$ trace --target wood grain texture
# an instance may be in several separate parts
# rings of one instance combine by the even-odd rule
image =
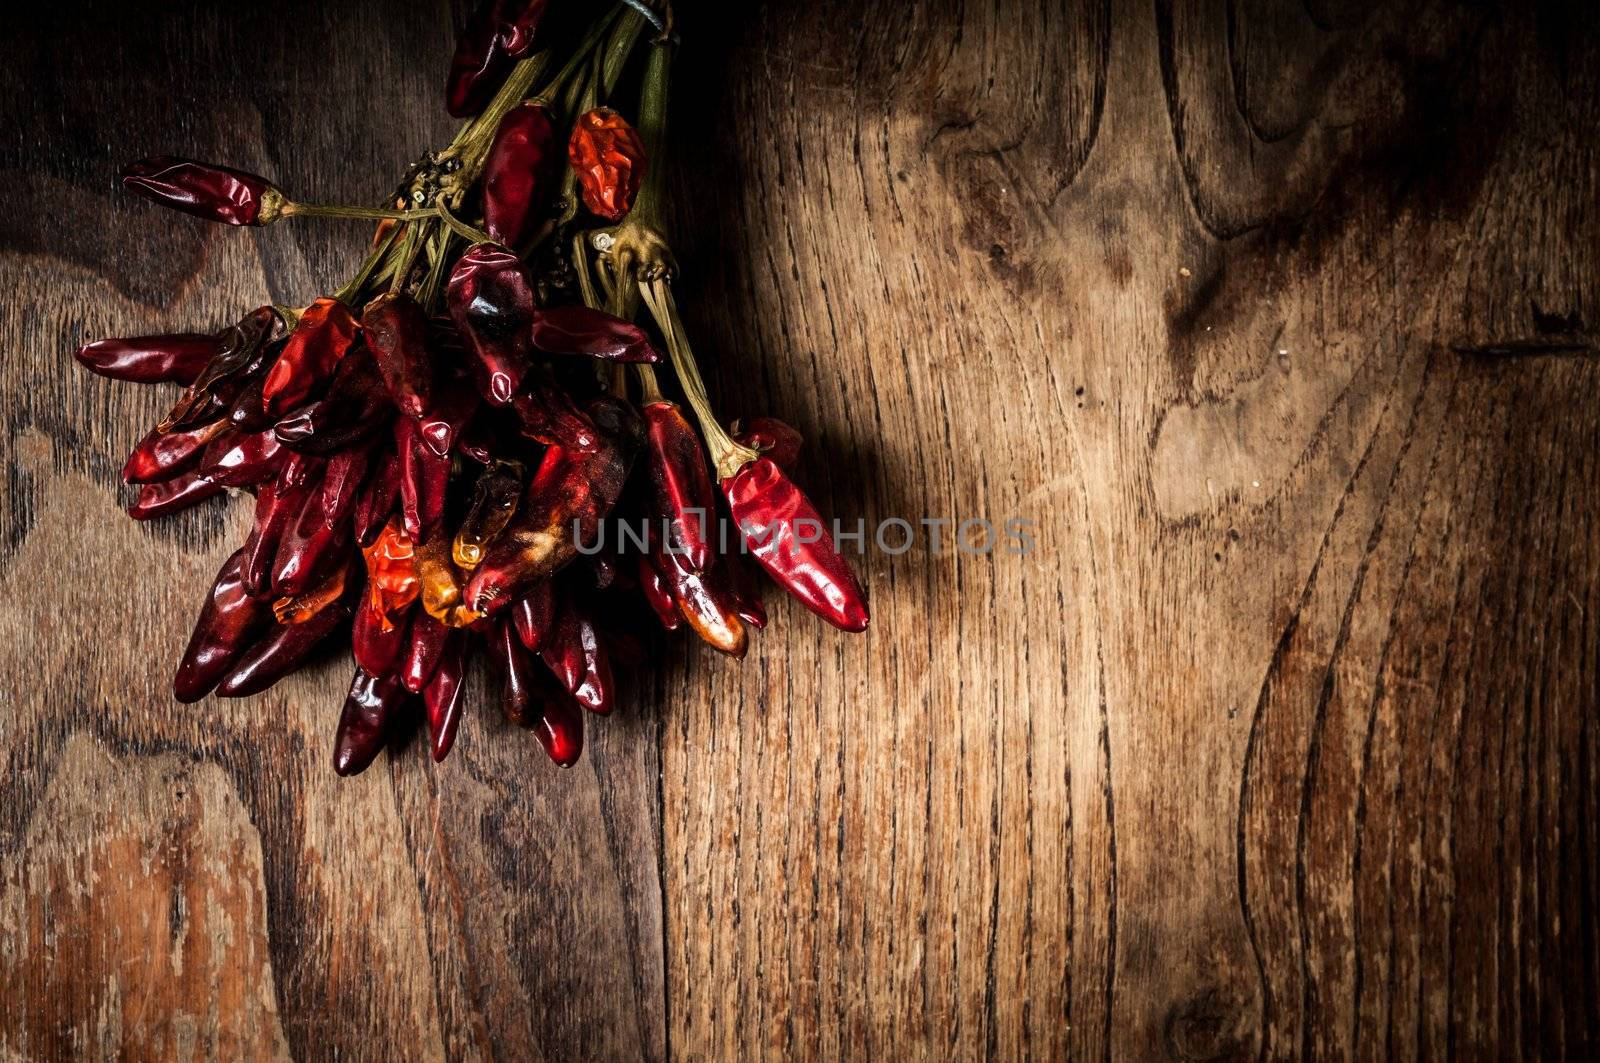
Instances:
[[[342,783],[327,765],[344,665],[331,662],[252,700],[176,706],[166,688],[200,593],[248,518],[238,502],[145,527],[118,516],[115,471],[162,398],[78,373],[67,353],[81,338],[221,322],[263,297],[299,302],[346,274],[358,249],[334,223],[223,233],[116,196],[111,175],[124,157],[163,150],[230,159],[322,200],[365,200],[447,129],[435,84],[465,6],[294,2],[251,11],[62,3],[21,16],[0,63],[0,258],[5,484],[0,509],[0,1057],[525,1058],[1586,1058],[1600,1052],[1600,490],[1600,18],[1580,4],[1405,2],[771,3],[728,11],[686,3],[673,121],[680,300],[723,413],[790,417],[809,439],[802,476],[822,509],[847,520],[1026,519],[1035,544],[1026,556],[930,547],[864,556],[874,627],[846,639],[782,602],[742,666],[677,643],[566,773],[487,713],[481,681],[455,753],[438,768],[415,745]]]

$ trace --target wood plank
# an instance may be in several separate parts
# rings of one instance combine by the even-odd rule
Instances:
[[[479,676],[454,754],[438,767],[415,742],[355,780],[337,780],[329,762],[349,655],[247,701],[175,705],[168,684],[205,586],[248,524],[248,503],[238,500],[151,526],[135,525],[119,514],[116,475],[125,453],[171,397],[89,376],[69,356],[82,338],[220,325],[267,298],[302,302],[345,277],[361,256],[361,236],[336,222],[253,232],[222,231],[134,201],[114,189],[117,164],[162,150],[232,160],[322,201],[372,200],[427,146],[445,143],[452,127],[437,100],[458,12],[375,0],[336,11],[315,3],[164,14],[140,5],[86,3],[33,11],[4,45],[8,97],[0,164],[10,187],[0,266],[8,296],[0,390],[6,425],[0,668],[8,693],[0,740],[0,989],[0,1055],[270,1058],[652,1057],[664,1054],[655,720],[634,706],[594,729],[584,761],[570,772],[554,768],[530,736],[509,730]]]

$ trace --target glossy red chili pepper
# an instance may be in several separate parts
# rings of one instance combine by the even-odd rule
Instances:
[[[303,623],[287,624],[277,623],[241,657],[217,688],[217,696],[234,698],[247,697],[267,690],[280,679],[296,671],[309,661],[319,647],[330,641],[351,620],[352,606],[347,596],[325,607]]]
[[[777,418],[763,416],[751,419],[735,436],[736,441],[743,445],[759,451],[785,471],[794,471],[803,443],[803,438],[797,430]]]
[[[752,571],[739,552],[733,551],[719,556],[716,562],[717,567],[726,568],[729,587],[731,591],[736,612],[744,622],[758,629],[765,629],[767,618],[758,583]]]
[[[522,261],[498,243],[479,243],[462,255],[454,268],[447,289],[447,300],[453,321],[474,355],[474,370],[480,392],[491,404],[504,406],[512,400],[530,366],[530,329],[535,307],[533,284]]]
[[[538,651],[555,623],[556,604],[553,586],[547,581],[536,585],[512,606],[511,615],[518,638],[529,651]]]
[[[303,499],[280,499],[277,482],[269,482],[261,487],[257,493],[253,529],[242,549],[244,555],[242,580],[247,592],[256,597],[265,597],[270,593],[271,571],[283,530],[297,514]]]
[[[461,700],[466,669],[468,645],[467,632],[452,629],[447,637],[434,674],[423,692],[429,730],[431,755],[436,762],[442,761],[448,754],[454,742],[460,719]]]
[[[136,520],[145,520],[169,515],[183,510],[224,492],[225,488],[203,477],[195,469],[161,482],[143,485],[135,501],[125,511]]]
[[[334,372],[324,397],[303,406],[275,423],[274,432],[281,444],[303,453],[327,455],[358,443],[385,426],[393,414],[394,407],[374,361],[364,348],[358,348],[340,362]]]
[[[356,606],[351,636],[353,656],[360,667],[371,674],[398,675],[397,663],[408,644],[408,635],[413,619],[411,613],[403,613],[393,622],[388,621],[369,597]]]
[[[237,323],[219,331],[214,338],[216,352],[192,383],[182,393],[172,409],[157,427],[162,431],[192,427],[218,419],[227,414],[239,396],[275,351],[271,341],[280,321],[275,311],[269,306],[259,308],[247,315]]]
[[[695,570],[686,566],[681,557],[667,553],[658,546],[653,551],[651,560],[669,588],[678,613],[701,640],[721,652],[740,659],[747,653],[748,635],[739,613],[739,604],[720,559],[704,570]]]
[[[636,363],[653,363],[660,360],[660,355],[643,330],[635,324],[600,310],[581,305],[536,308],[532,317],[529,334],[531,345],[536,349],[550,355],[589,357],[613,362]]]
[[[569,767],[579,759],[582,750],[584,725],[582,711],[571,696],[561,691],[553,691],[544,698],[542,715],[533,729],[536,737],[553,762],[562,767]]]
[[[482,176],[484,222],[486,231],[495,240],[509,247],[521,246],[532,235],[549,202],[560,156],[560,136],[546,108],[534,102],[526,102],[508,112],[501,121],[486,160]]]
[[[534,661],[517,636],[510,618],[501,616],[491,620],[487,638],[487,648],[490,660],[501,681],[503,713],[508,721],[519,726],[528,726],[535,722],[539,713],[539,698],[535,688]]]
[[[336,773],[342,776],[358,775],[373,762],[398,719],[408,693],[396,677],[377,677],[357,668],[340,719],[336,736],[333,762]]]
[[[401,509],[407,534],[417,543],[426,542],[439,533],[442,526],[450,466],[449,460],[440,457],[423,444],[416,422],[408,418],[397,418],[394,423],[395,446],[400,458],[400,495]]]
[[[569,160],[578,180],[584,204],[593,214],[613,222],[620,221],[629,211],[641,185],[647,164],[643,142],[631,125],[616,112],[607,108],[598,108],[578,116],[568,146]]]
[[[355,345],[359,327],[345,304],[335,299],[324,297],[316,300],[303,312],[282,351],[268,373],[262,387],[264,410],[275,418],[300,405],[328,380],[339,363]]]
[[[205,697],[232,668],[253,642],[255,636],[272,621],[272,612],[269,604],[248,594],[242,583],[242,566],[245,552],[241,549],[230,556],[223,564],[204,604],[174,679],[174,696],[181,702],[190,703]]]
[[[548,446],[559,446],[572,450],[591,450],[597,445],[599,433],[590,417],[576,406],[566,392],[551,384],[537,384],[526,389],[513,401],[513,408],[521,424],[522,434]]]
[[[405,687],[413,693],[421,693],[431,680],[451,635],[456,632],[422,610],[418,611],[411,624],[406,651],[400,663],[400,674]]]
[[[227,422],[219,420],[193,429],[164,433],[154,430],[147,434],[135,448],[125,464],[122,474],[125,483],[134,484],[157,482],[171,478],[198,464],[213,438],[228,427]]]
[[[320,482],[308,491],[301,511],[283,534],[273,568],[273,593],[280,597],[303,594],[322,581],[335,566],[349,560],[351,526],[343,521],[331,528],[326,520]]]
[[[681,618],[671,591],[666,580],[646,555],[641,553],[637,555],[638,563],[639,582],[648,603],[665,630],[674,632],[681,624]]]
[[[78,361],[93,372],[109,378],[140,383],[177,383],[189,386],[218,352],[216,335],[186,333],[160,336],[103,339],[83,345],[75,353]]]
[[[642,433],[635,413],[620,401],[604,395],[588,404],[589,417],[604,431],[591,451],[575,451],[552,445],[530,483],[517,517],[497,538],[467,584],[463,599],[474,612],[487,614],[507,606],[577,556],[579,541],[594,542],[600,521],[611,510],[620,495]]]
[[[287,457],[273,432],[268,430],[247,435],[232,431],[218,436],[208,445],[199,465],[199,470],[205,477],[222,486],[247,487],[267,482],[277,475]]]
[[[447,110],[455,118],[467,118],[478,114],[506,81],[515,62],[531,52],[537,27],[545,9],[546,0],[483,0],[473,12],[457,43],[446,88]]]
[[[402,412],[419,419],[428,413],[433,397],[433,358],[428,346],[428,321],[422,310],[410,296],[400,292],[389,292],[368,303],[360,321],[364,338],[393,402]]]
[[[352,515],[358,544],[364,548],[371,545],[396,511],[399,501],[402,470],[400,456],[391,449],[383,448],[356,501]]]
[[[158,156],[128,164],[119,175],[124,187],[163,205],[207,220],[236,226],[268,224],[277,219],[285,202],[282,193],[267,179],[244,171],[174,156]]]
[[[334,455],[328,459],[321,487],[324,518],[329,527],[349,522],[368,468],[373,451],[371,446],[349,448]]]
[[[443,386],[439,396],[430,412],[419,420],[419,434],[427,448],[440,458],[449,458],[456,448],[457,441],[471,424],[482,403],[478,391],[464,381],[453,380]]]
[[[275,419],[264,411],[263,389],[267,370],[282,350],[282,341],[278,341],[274,349],[269,352],[260,371],[252,373],[237,395],[227,415],[228,422],[236,429],[245,433],[253,433],[269,430],[273,425]]]
[[[678,405],[666,400],[646,404],[641,411],[646,429],[646,453],[656,514],[666,521],[665,549],[677,555],[676,562],[692,570],[702,570],[712,561],[711,530],[716,514],[716,499],[705,454],[699,435],[689,423]]]
[[[869,615],[865,595],[813,505],[769,457],[757,457],[723,480],[721,484],[731,515],[752,553],[775,581],[810,610],[842,630],[858,632],[868,627]]]
[[[559,683],[582,706],[599,714],[608,714],[612,707],[613,678],[607,649],[588,612],[568,595],[562,600],[556,614],[555,623],[540,646],[539,655]]]

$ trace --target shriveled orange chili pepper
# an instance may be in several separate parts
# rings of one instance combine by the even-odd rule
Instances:
[[[641,185],[647,164],[644,145],[638,133],[620,114],[608,108],[598,108],[580,115],[575,124],[568,146],[569,160],[579,184],[584,205],[592,213],[611,222],[619,221],[628,214]]]

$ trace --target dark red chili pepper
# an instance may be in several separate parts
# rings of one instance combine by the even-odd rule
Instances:
[[[841,556],[814,506],[769,457],[757,457],[720,482],[731,515],[752,553],[775,581],[809,609],[842,630],[858,632],[868,627],[869,615],[865,595],[847,562]]]
[[[303,453],[327,455],[357,443],[386,425],[393,412],[392,402],[373,358],[364,349],[358,348],[338,363],[323,399],[308,403],[275,423],[274,432],[281,443]]]
[[[667,553],[658,546],[653,550],[651,560],[669,587],[678,612],[699,638],[719,651],[741,659],[747,651],[748,636],[739,612],[739,603],[720,557],[705,570],[697,571],[685,566],[681,557]]]
[[[534,661],[517,636],[510,618],[498,617],[491,620],[487,640],[489,658],[502,682],[502,708],[507,721],[520,726],[528,726],[536,720],[539,712],[537,692],[534,687]]]
[[[600,310],[581,305],[538,308],[533,313],[529,333],[531,345],[545,354],[589,357],[613,362],[652,363],[660,360],[660,355],[642,329],[635,324]]]
[[[447,641],[456,631],[446,626],[424,611],[417,611],[411,625],[406,651],[400,663],[400,674],[407,689],[413,693],[420,693],[428,685],[443,655]]]
[[[611,712],[613,680],[609,657],[605,644],[588,613],[568,595],[561,602],[556,614],[556,620],[539,649],[539,655],[561,685],[584,707],[600,715]]]
[[[244,654],[218,686],[217,695],[223,697],[248,697],[268,689],[280,679],[296,671],[306,663],[320,646],[350,620],[353,610],[347,596],[323,609],[302,623],[273,625],[270,631]]]
[[[272,307],[258,308],[233,325],[219,331],[214,338],[216,352],[192,383],[182,393],[172,409],[158,426],[161,431],[192,427],[221,418],[229,412],[241,391],[246,388],[273,352],[271,340],[280,320]]]
[[[758,629],[765,629],[767,618],[758,582],[739,552],[733,551],[719,556],[715,563],[718,568],[726,568],[729,586],[737,613],[743,621]]]
[[[127,513],[136,520],[145,520],[169,515],[183,510],[224,492],[225,488],[199,475],[198,471],[189,471],[162,482],[143,485],[136,499],[127,509]]]
[[[173,156],[158,156],[128,164],[119,176],[124,187],[163,205],[207,220],[236,226],[268,224],[278,219],[285,202],[282,193],[267,179],[244,171]]]
[[[273,593],[278,596],[295,596],[306,592],[327,576],[333,566],[348,559],[351,530],[350,524],[342,522],[331,528],[325,517],[322,492],[319,483],[308,491],[301,511],[283,534],[273,568]]]
[[[277,475],[287,457],[273,432],[267,430],[251,434],[230,431],[215,438],[207,448],[198,468],[205,477],[222,486],[247,487],[267,482]]]
[[[422,442],[416,422],[408,418],[397,418],[394,423],[395,446],[400,458],[400,500],[406,531],[413,541],[420,543],[432,539],[442,527],[450,465],[449,460],[434,453]]]
[[[665,630],[674,632],[681,624],[681,618],[667,582],[645,554],[637,554],[638,560],[639,582],[648,603]]]
[[[601,519],[613,508],[624,484],[641,434],[636,414],[621,401],[603,395],[589,403],[588,415],[604,431],[591,451],[583,452],[556,446],[548,448],[540,467],[530,483],[517,517],[491,545],[483,562],[474,572],[463,594],[467,607],[483,615],[505,607],[578,555],[578,541],[593,542]]]
[[[218,352],[217,336],[208,334],[185,333],[159,336],[103,339],[81,346],[75,354],[79,362],[95,373],[109,378],[140,383],[177,383],[189,386]]]
[[[549,201],[560,153],[560,136],[546,108],[534,102],[526,102],[509,111],[501,121],[485,163],[482,180],[484,228],[493,239],[509,247],[519,247],[531,236]]]
[[[351,447],[339,452],[328,459],[321,488],[324,519],[330,527],[349,522],[370,462],[372,447]]]
[[[676,555],[679,563],[693,570],[703,570],[711,561],[710,531],[716,512],[715,495],[703,445],[678,405],[667,400],[647,403],[641,411],[646,428],[646,451],[656,513],[666,521],[665,548]]]
[[[429,729],[431,754],[436,762],[442,761],[450,751],[458,728],[468,649],[468,637],[465,631],[450,631],[431,680],[423,692]]]
[[[396,677],[377,677],[357,668],[342,712],[335,740],[334,767],[337,774],[347,776],[358,774],[368,767],[380,751],[409,694]]]
[[[530,366],[529,345],[535,302],[533,285],[524,265],[516,255],[497,243],[479,243],[462,255],[454,268],[447,289],[447,300],[453,321],[473,353],[479,390],[487,401],[495,405],[507,405],[515,395]]]
[[[544,698],[542,715],[534,729],[535,735],[553,762],[562,767],[569,767],[579,759],[583,745],[583,725],[582,711],[572,697],[563,691],[553,691]]]
[[[538,651],[554,625],[556,608],[554,589],[550,582],[546,581],[536,585],[512,606],[511,615],[519,639],[529,651]]]
[[[275,418],[300,405],[331,377],[335,368],[356,343],[359,327],[345,304],[335,299],[324,297],[316,300],[303,312],[262,386],[263,409]]]
[[[402,470],[400,456],[391,449],[385,448],[381,452],[356,501],[352,515],[358,544],[364,548],[370,546],[383,530],[391,515],[395,512],[399,501]]]
[[[463,381],[450,381],[441,389],[441,393],[428,414],[419,420],[419,433],[426,447],[441,459],[450,457],[462,435],[471,423],[482,402],[475,388]]]
[[[123,481],[128,484],[157,482],[171,478],[198,464],[211,440],[228,427],[227,422],[219,420],[193,429],[163,433],[153,429],[135,448],[125,464],[122,474]]]
[[[371,674],[398,674],[397,663],[408,642],[409,627],[412,621],[409,614],[403,613],[392,622],[386,619],[370,599],[365,599],[355,610],[352,632],[352,651],[357,664]]]
[[[607,108],[598,108],[578,116],[568,146],[569,160],[579,182],[584,204],[593,214],[613,222],[620,221],[629,211],[640,187],[647,164],[643,142],[631,125],[616,112]]]
[[[514,399],[513,408],[521,423],[522,434],[548,446],[559,446],[572,450],[591,450],[597,445],[598,433],[591,419],[575,405],[566,392],[552,384],[539,384],[526,389]]]
[[[352,558],[343,565],[337,566],[317,585],[296,595],[281,597],[271,602],[275,618],[279,624],[296,625],[308,622],[346,596],[348,582],[352,580],[352,570],[358,567]]]
[[[447,110],[455,118],[467,118],[478,114],[503,85],[516,61],[526,56],[532,50],[535,32],[546,6],[546,0],[483,0],[473,12],[457,43],[446,88]]]
[[[785,471],[794,471],[803,443],[803,438],[797,430],[777,418],[763,416],[751,419],[735,436],[736,441],[743,445],[759,451]]]
[[[240,390],[227,415],[228,422],[236,429],[245,433],[260,432],[271,428],[275,420],[263,408],[264,402],[262,393],[267,369],[283,347],[280,340],[276,345],[276,350],[270,352],[261,370],[253,374]]]
[[[174,679],[174,696],[181,702],[190,703],[205,697],[228,672],[249,647],[255,635],[273,620],[270,604],[249,595],[242,584],[242,566],[245,552],[241,549],[230,556],[223,564],[204,604]]]
[[[421,418],[429,412],[433,393],[433,358],[428,346],[428,321],[422,310],[410,296],[400,292],[389,292],[370,302],[362,313],[361,326],[366,343],[394,403],[401,411],[415,418]]]

